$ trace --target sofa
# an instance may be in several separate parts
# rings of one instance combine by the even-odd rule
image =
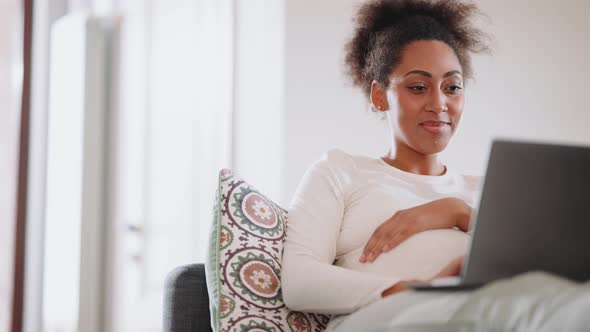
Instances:
[[[163,319],[163,332],[212,332],[210,320],[209,301],[205,276],[205,271],[204,264],[193,264],[182,266],[175,269],[168,274],[165,287]]]

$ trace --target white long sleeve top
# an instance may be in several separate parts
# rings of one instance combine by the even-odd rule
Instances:
[[[397,169],[379,158],[351,155],[339,150],[331,150],[309,168],[300,183],[290,205],[281,277],[283,297],[287,307],[294,310],[335,314],[350,313],[381,298],[381,292],[401,280],[431,278],[455,257],[465,254],[470,239],[469,235],[456,229],[432,230],[419,233],[411,237],[390,251],[382,254],[373,263],[360,263],[359,258],[366,243],[376,228],[399,210],[421,205],[431,201],[447,197],[461,198],[473,207],[479,195],[480,177],[457,175],[449,170],[442,176],[430,176],[414,174]]]

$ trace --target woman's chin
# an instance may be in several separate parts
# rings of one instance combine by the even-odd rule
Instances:
[[[448,145],[450,139],[446,138],[442,138],[438,139],[431,140],[424,142],[419,142],[417,150],[421,152],[422,154],[427,155],[437,154],[445,150]]]

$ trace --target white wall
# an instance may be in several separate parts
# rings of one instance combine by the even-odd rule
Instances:
[[[479,2],[483,11],[491,17],[492,25],[487,28],[496,38],[494,55],[477,57],[474,66],[477,77],[467,92],[467,100],[462,126],[453,143],[446,152],[446,160],[455,167],[484,174],[488,147],[492,137],[499,136],[534,140],[590,144],[590,131],[583,125],[590,120],[590,110],[584,96],[584,85],[590,73],[590,66],[587,61],[590,57],[590,39],[581,31],[588,31],[590,27],[587,17],[590,12],[590,6],[587,1],[581,0],[559,2],[546,0],[538,1],[500,1],[487,0]]]
[[[343,71],[344,45],[353,29],[352,18],[359,0],[333,0],[320,2],[309,0],[287,0],[286,16],[285,113],[284,177],[282,199],[288,201],[306,168],[326,151],[332,148],[338,147],[350,152],[376,155],[386,150],[388,145],[386,125],[366,112],[367,108],[363,95],[347,81]]]
[[[585,95],[586,80],[590,75],[590,40],[585,32],[590,30],[590,3],[584,0],[555,1],[545,0],[502,1],[494,0],[479,0],[480,8],[490,16],[492,23],[484,28],[495,37],[494,55],[474,57],[476,81],[470,82],[466,92],[466,104],[461,126],[457,135],[441,157],[450,166],[467,173],[484,174],[489,146],[493,137],[499,136],[547,141],[572,142],[590,145],[590,131],[585,127],[590,121],[590,108]],[[383,123],[370,118],[362,93],[351,87],[342,74],[343,46],[353,30],[351,19],[359,0],[327,0],[319,2],[310,0],[288,0],[286,8],[285,119],[284,173],[281,199],[288,201],[306,168],[326,150],[335,147],[354,153],[378,156],[388,149],[388,134]]]
[[[280,179],[283,179],[283,159],[280,157],[284,148],[284,130],[283,126],[284,116],[283,94],[284,90],[284,48],[285,38],[284,34],[285,6],[284,0],[248,0],[250,1],[235,1],[235,80],[232,155],[232,168],[241,176],[270,197],[276,198],[280,197],[282,188]]]

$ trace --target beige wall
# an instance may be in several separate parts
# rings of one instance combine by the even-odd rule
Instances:
[[[590,74],[590,40],[585,32],[590,30],[590,2],[584,0],[554,1],[524,0],[518,1],[478,0],[482,10],[490,16],[492,23],[484,27],[495,36],[495,50],[493,56],[478,56],[474,60],[477,81],[469,84],[464,116],[458,134],[443,155],[444,162],[462,172],[484,174],[489,145],[493,137],[502,137],[580,143],[590,145],[590,131],[585,127],[590,121],[590,107],[586,97],[586,81]],[[386,127],[366,114],[366,104],[360,92],[350,87],[342,73],[342,47],[352,30],[351,18],[358,0],[333,0],[320,2],[311,0],[288,0],[286,4],[285,123],[284,168],[282,200],[288,201],[306,168],[326,150],[336,147],[355,153],[379,155],[388,149],[388,141]]]

